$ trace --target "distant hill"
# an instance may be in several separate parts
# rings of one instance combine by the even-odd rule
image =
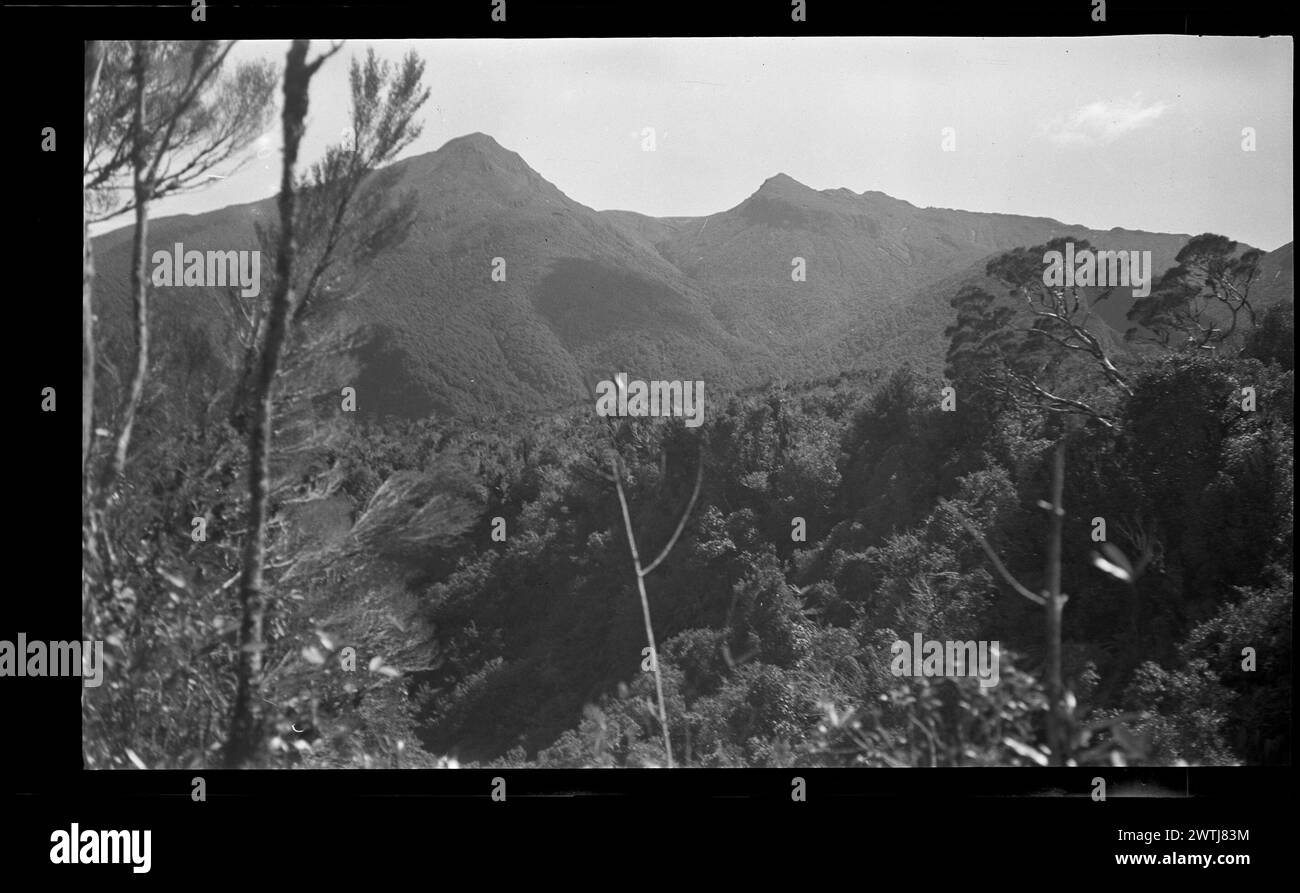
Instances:
[[[1252,289],[1252,295],[1259,307],[1265,307],[1283,300],[1294,300],[1293,241],[1265,255],[1260,264],[1260,273]]]
[[[964,283],[982,278],[984,264],[995,253],[1072,233],[1102,248],[1152,249],[1157,274],[1167,268],[1189,236],[1112,230],[1103,233],[1042,218],[917,207],[881,193],[813,189],[778,173],[735,208],[704,218],[654,218],[626,211],[597,211],[575,202],[486,134],[476,133],[450,140],[437,151],[396,163],[400,189],[416,192],[418,219],[408,239],[375,261],[365,290],[349,305],[348,320],[376,336],[361,357],[365,369],[358,387],[362,409],[412,416],[433,412],[464,415],[545,409],[584,399],[583,376],[600,379],[622,370],[643,378],[696,379],[725,390],[781,377],[813,377],[894,364],[903,358],[934,365],[943,355],[942,331],[952,317],[946,300]],[[188,250],[252,248],[254,221],[275,214],[274,198],[200,215],[163,218],[149,223],[150,250],[182,242]],[[101,324],[113,340],[129,330],[128,266],[131,234],[129,226],[96,238],[97,299]],[[216,334],[227,324],[218,300],[203,289],[161,288],[152,300],[159,323],[192,325]],[[1292,292],[1291,245],[1271,254],[1260,287],[1279,294]],[[1123,331],[1126,306],[1119,300],[1105,310],[1107,322]],[[491,281],[493,258],[505,260],[506,282]],[[803,258],[807,281],[792,280],[793,259]]]

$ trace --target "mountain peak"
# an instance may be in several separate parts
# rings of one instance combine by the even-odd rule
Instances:
[[[530,167],[519,154],[504,147],[491,136],[481,132],[473,132],[449,140],[429,156],[433,165],[432,171],[436,179],[445,183],[454,183],[458,189],[477,189],[489,194],[501,195],[510,194],[512,201],[517,201],[522,193],[552,192],[554,188]]]
[[[441,157],[452,157],[466,159],[479,159],[516,170],[528,167],[525,161],[516,153],[505,148],[490,135],[480,132],[474,132],[450,139],[441,146],[434,154]]]
[[[449,140],[437,151],[462,148],[470,148],[480,151],[507,152],[491,135],[475,131]]]
[[[764,181],[761,185],[742,205],[756,205],[765,207],[774,204],[785,206],[795,206],[822,205],[827,198],[817,191],[784,173],[777,173]]]
[[[816,193],[811,188],[784,173],[777,173],[763,182],[756,194],[780,194],[789,195],[803,193]]]

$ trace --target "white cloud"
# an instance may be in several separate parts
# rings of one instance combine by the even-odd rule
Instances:
[[[1144,104],[1140,94],[1128,99],[1099,100],[1082,106],[1070,113],[1056,116],[1043,124],[1042,131],[1048,140],[1057,144],[1091,146],[1109,144],[1124,135],[1154,122],[1169,107],[1163,102]]]

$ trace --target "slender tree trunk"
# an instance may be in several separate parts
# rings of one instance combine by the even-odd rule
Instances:
[[[672,550],[683,531],[699,496],[703,478],[704,460],[703,445],[697,463],[696,478],[693,491],[674,532],[657,557],[647,565],[642,565],[636,542],[627,500],[622,483],[622,463],[616,448],[610,460],[612,475],[616,488],[634,567],[642,609],[647,642],[651,651],[653,673],[655,681],[659,715],[664,741],[667,768],[674,768],[674,762],[657,649],[644,579],[658,567]]]
[[[145,273],[148,229],[148,207],[153,188],[145,155],[147,148],[144,135],[146,82],[148,63],[147,48],[144,41],[135,41],[133,49],[134,106],[132,124],[132,158],[135,219],[131,276],[136,337],[135,362],[128,391],[123,402],[115,448],[101,483],[101,506],[111,495],[112,489],[124,469],[136,414],[141,401],[149,362],[148,285]]]
[[[999,573],[1015,591],[1030,601],[1043,606],[1045,619],[1047,711],[1046,717],[1049,758],[1052,765],[1064,766],[1067,760],[1073,732],[1073,720],[1065,705],[1061,666],[1061,636],[1063,608],[1068,597],[1060,591],[1061,577],[1062,533],[1065,511],[1063,505],[1065,454],[1065,433],[1062,432],[1053,457],[1050,504],[1039,501],[1050,513],[1044,587],[1038,594],[1021,584],[1006,568],[988,543],[975,527],[958,513],[956,517],[981,546]],[[943,499],[941,505],[951,508]]]
[[[670,733],[668,724],[657,650],[644,580],[645,575],[640,560],[627,502],[622,486],[620,463],[615,458],[611,464],[634,568],[642,610],[647,641],[651,650],[652,668],[656,689],[658,710],[665,748],[667,768],[674,768]]]
[[[92,434],[95,378],[95,359],[92,300],[92,289],[94,274],[93,250],[89,234],[88,219],[83,210],[83,280],[82,303],[82,403],[81,407],[82,439],[81,447],[82,457],[83,491]],[[83,206],[86,199],[83,194]]]
[[[308,86],[315,67],[306,64],[309,41],[295,39],[288,54],[284,80],[284,106],[282,116],[284,143],[281,190],[279,195],[280,237],[277,251],[275,287],[271,297],[265,341],[253,385],[249,439],[248,481],[250,496],[248,532],[245,543],[239,593],[241,613],[237,684],[230,731],[223,758],[228,768],[237,768],[253,757],[260,741],[260,712],[252,694],[261,684],[263,637],[263,576],[273,395],[273,386],[286,331],[286,322],[292,302],[291,280],[295,249],[294,220],[295,205],[294,172],[308,104]]]
[[[1066,597],[1061,594],[1061,559],[1064,510],[1062,503],[1064,479],[1065,441],[1063,435],[1057,446],[1053,460],[1051,500],[1046,571],[1045,609],[1046,625],[1048,714],[1048,738],[1052,765],[1065,766],[1069,740],[1069,727],[1063,699],[1063,688],[1061,670],[1061,636],[1062,612]]]
[[[93,522],[89,516],[91,491],[87,477],[90,446],[93,434],[95,382],[95,357],[93,311],[93,291],[94,269],[93,248],[89,233],[89,220],[88,195],[83,187],[83,280],[82,303],[82,401],[81,412],[82,434],[82,467],[83,548],[93,553]],[[100,41],[85,41],[83,97],[83,129],[89,126],[90,105],[97,87],[103,60],[104,47]],[[89,640],[95,639],[98,626],[95,605],[90,583],[91,577],[83,565],[82,586],[82,620],[83,636]]]
[[[88,197],[83,189],[83,250],[82,335],[83,341],[82,364],[82,457],[83,491],[85,490],[85,477],[93,428],[94,389],[95,383],[95,359],[92,291],[94,276],[93,249],[89,234],[89,212],[87,204]],[[90,103],[97,88],[103,57],[103,47],[99,41],[85,41],[83,105],[83,127],[88,126]]]

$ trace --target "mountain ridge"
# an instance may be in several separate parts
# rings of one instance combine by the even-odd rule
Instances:
[[[1136,247],[1152,249],[1155,270],[1164,270],[1190,236],[1115,228],[1101,232],[1047,218],[918,207],[878,191],[816,190],[779,171],[734,207],[703,217],[657,217],[616,209],[599,211],[574,200],[488,134],[476,132],[450,139],[437,150],[393,163],[398,192],[414,192],[418,217],[407,240],[383,253],[367,271],[368,288],[346,310],[348,324],[371,331],[374,341],[362,358],[361,405],[375,412],[416,415],[432,412],[467,415],[568,405],[586,392],[584,382],[622,371],[641,378],[703,379],[727,390],[772,377],[814,377],[890,363],[903,357],[933,366],[943,354],[942,330],[950,313],[943,290],[999,252],[1069,234],[1105,247]],[[182,240],[188,249],[254,248],[253,223],[276,213],[273,197],[203,213],[151,220],[149,251]],[[97,236],[97,305],[110,333],[129,332],[128,272],[130,227]],[[226,325],[215,296],[204,289],[157,288],[156,315],[220,339]],[[505,281],[492,278],[499,260]]]

